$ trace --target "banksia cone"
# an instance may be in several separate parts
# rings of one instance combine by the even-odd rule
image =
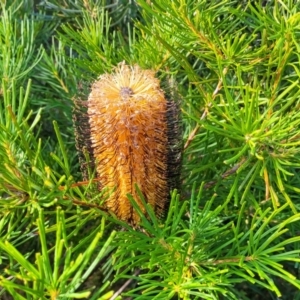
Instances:
[[[168,99],[160,87],[159,80],[154,77],[154,72],[149,70],[143,70],[137,65],[131,67],[122,63],[117,66],[112,74],[103,74],[92,86],[91,92],[86,102],[77,101],[75,107],[75,126],[77,138],[77,149],[79,150],[83,169],[85,169],[82,151],[84,147],[89,151],[101,188],[105,188],[107,192],[106,208],[114,213],[121,219],[136,225],[140,219],[131,205],[127,195],[131,194],[144,213],[145,210],[135,188],[136,184],[143,194],[146,202],[150,204],[158,216],[162,216],[169,203],[171,189],[178,188],[181,158],[181,128],[179,103],[173,99]]]

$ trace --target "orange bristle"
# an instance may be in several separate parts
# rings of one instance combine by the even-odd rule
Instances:
[[[100,186],[107,189],[107,199],[104,205],[122,220],[135,224],[139,223],[139,218],[129,201],[127,195],[131,194],[144,213],[145,211],[135,187],[136,183],[142,193],[147,203],[151,205],[158,216],[163,215],[170,198],[170,190],[177,187],[181,158],[180,127],[178,103],[167,100],[153,71],[143,70],[137,65],[131,67],[122,63],[115,68],[114,73],[101,75],[98,80],[94,83],[86,105],[87,109],[85,116],[87,130],[77,130],[77,134],[82,135],[78,139],[85,139],[87,148],[90,148]],[[80,149],[82,145],[78,145]]]

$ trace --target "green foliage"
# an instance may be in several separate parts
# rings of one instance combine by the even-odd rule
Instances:
[[[17,81],[19,85],[22,85],[25,80],[30,76],[30,73],[37,63],[40,61],[42,53],[42,48],[35,45],[34,38],[35,40],[36,27],[38,27],[34,21],[30,19],[25,15],[22,20],[18,20],[13,17],[13,10],[4,8],[2,3],[0,30],[0,38],[1,60],[0,71],[2,75],[2,79],[11,86],[13,80]]]
[[[67,233],[68,222],[65,218],[64,210],[57,206],[56,217],[56,223],[49,228],[42,209],[39,210],[36,222],[37,226],[37,231],[40,241],[40,252],[35,252],[35,263],[33,264],[29,261],[28,257],[24,257],[12,244],[7,241],[4,242],[0,241],[0,248],[8,254],[17,264],[16,270],[6,269],[6,274],[16,278],[16,282],[11,281],[10,279],[2,278],[1,285],[6,288],[15,299],[26,299],[18,291],[22,291],[34,298],[43,299],[57,299],[57,297],[68,299],[80,299],[90,297],[91,293],[89,290],[77,292],[76,291],[96,267],[99,261],[110,252],[109,245],[115,234],[114,230],[99,251],[98,249],[100,240],[102,238],[105,226],[104,218],[91,234],[74,246],[70,242],[73,236],[74,232]],[[48,246],[49,234],[56,230],[55,245],[51,247]],[[98,295],[105,289],[109,282],[108,282],[97,291]],[[87,217],[84,222],[80,221],[80,226],[86,226]],[[84,249],[85,252],[77,254],[79,249]]]
[[[0,98],[0,298],[7,299],[9,293],[14,299],[124,299],[128,297],[136,299],[253,299],[262,296],[267,299],[298,299],[300,286],[299,273],[299,174],[299,108],[300,90],[299,75],[300,5],[297,0],[271,1],[140,0],[136,1],[23,1],[2,1],[0,29],[0,71],[2,76]],[[73,98],[85,100],[93,80],[123,60],[156,70],[159,78],[171,77],[177,83],[182,102],[185,147],[180,195],[174,190],[169,210],[164,220],[158,220],[149,206],[145,217],[129,194],[129,198],[142,220],[139,228],[132,228],[101,210],[102,196],[91,182],[76,183],[81,180],[75,148],[72,120],[72,102]]]
[[[238,291],[232,288],[236,283],[247,281],[273,291],[279,296],[281,295],[273,280],[272,275],[278,276],[299,288],[300,284],[296,277],[286,271],[281,263],[285,261],[300,262],[299,254],[300,250],[282,251],[291,244],[299,241],[299,237],[284,236],[287,231],[286,225],[299,222],[300,214],[294,215],[278,224],[272,224],[276,218],[288,205],[285,205],[273,212],[269,209],[257,211],[247,228],[243,228],[246,205],[245,202],[236,218],[221,216],[227,202],[212,211],[211,207],[216,197],[205,203],[201,210],[195,209],[201,205],[203,188],[196,195],[194,186],[188,209],[187,202],[178,203],[179,197],[174,193],[169,212],[163,227],[159,225],[150,208],[148,210],[152,223],[143,218],[142,226],[147,235],[131,229],[118,235],[116,242],[119,250],[115,253],[116,267],[121,271],[117,278],[131,278],[132,275],[128,275],[128,270],[140,269],[140,275],[135,277],[139,285],[127,294],[136,299],[171,299],[176,295],[183,299],[216,299],[223,295],[230,299],[237,299],[241,296]],[[188,218],[183,217],[187,211]]]
[[[52,1],[45,1],[38,4],[39,7],[43,7],[45,10],[49,11],[63,19],[67,19],[69,22],[71,18],[77,18],[82,20],[82,16],[86,13],[93,17],[97,16],[101,10],[105,10],[109,15],[113,22],[111,26],[115,27],[117,26],[126,26],[127,22],[132,22],[132,18],[136,17],[138,15],[138,11],[136,3],[134,1],[128,0],[113,1],[109,0],[83,1],[62,1],[65,2],[54,0]]]

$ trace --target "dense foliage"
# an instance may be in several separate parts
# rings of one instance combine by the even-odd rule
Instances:
[[[298,0],[267,1],[143,0],[15,1],[1,1],[0,40],[0,71],[2,76],[0,98],[0,299],[127,299],[254,299],[299,299],[300,216],[299,208],[300,177],[298,173],[300,166],[300,81],[300,5]],[[161,80],[171,77],[181,98],[184,133],[184,155],[181,190],[173,192],[169,211],[164,220],[158,220],[151,209],[147,206],[147,217],[143,216],[133,198],[128,196],[143,220],[139,228],[133,228],[101,210],[101,194],[91,182],[82,183],[76,150],[72,117],[73,99],[86,99],[91,82],[121,61],[154,69]]]

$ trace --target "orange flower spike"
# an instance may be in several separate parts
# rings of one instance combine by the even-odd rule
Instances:
[[[101,188],[107,188],[107,199],[105,203],[106,208],[112,211],[121,219],[134,224],[138,223],[139,217],[134,211],[127,197],[128,193],[132,194],[143,212],[146,212],[135,189],[136,183],[145,197],[146,202],[151,204],[158,216],[162,215],[168,203],[170,196],[170,189],[175,188],[173,176],[178,177],[179,173],[179,168],[173,165],[180,164],[181,156],[181,147],[173,144],[178,143],[178,139],[169,136],[173,134],[180,134],[179,125],[179,107],[175,105],[175,102],[166,100],[164,92],[161,90],[159,80],[154,77],[154,72],[149,70],[143,70],[137,65],[130,67],[121,62],[112,74],[103,74],[93,85],[87,103],[87,113],[90,132],[90,142],[93,153],[97,175],[100,179]]]

